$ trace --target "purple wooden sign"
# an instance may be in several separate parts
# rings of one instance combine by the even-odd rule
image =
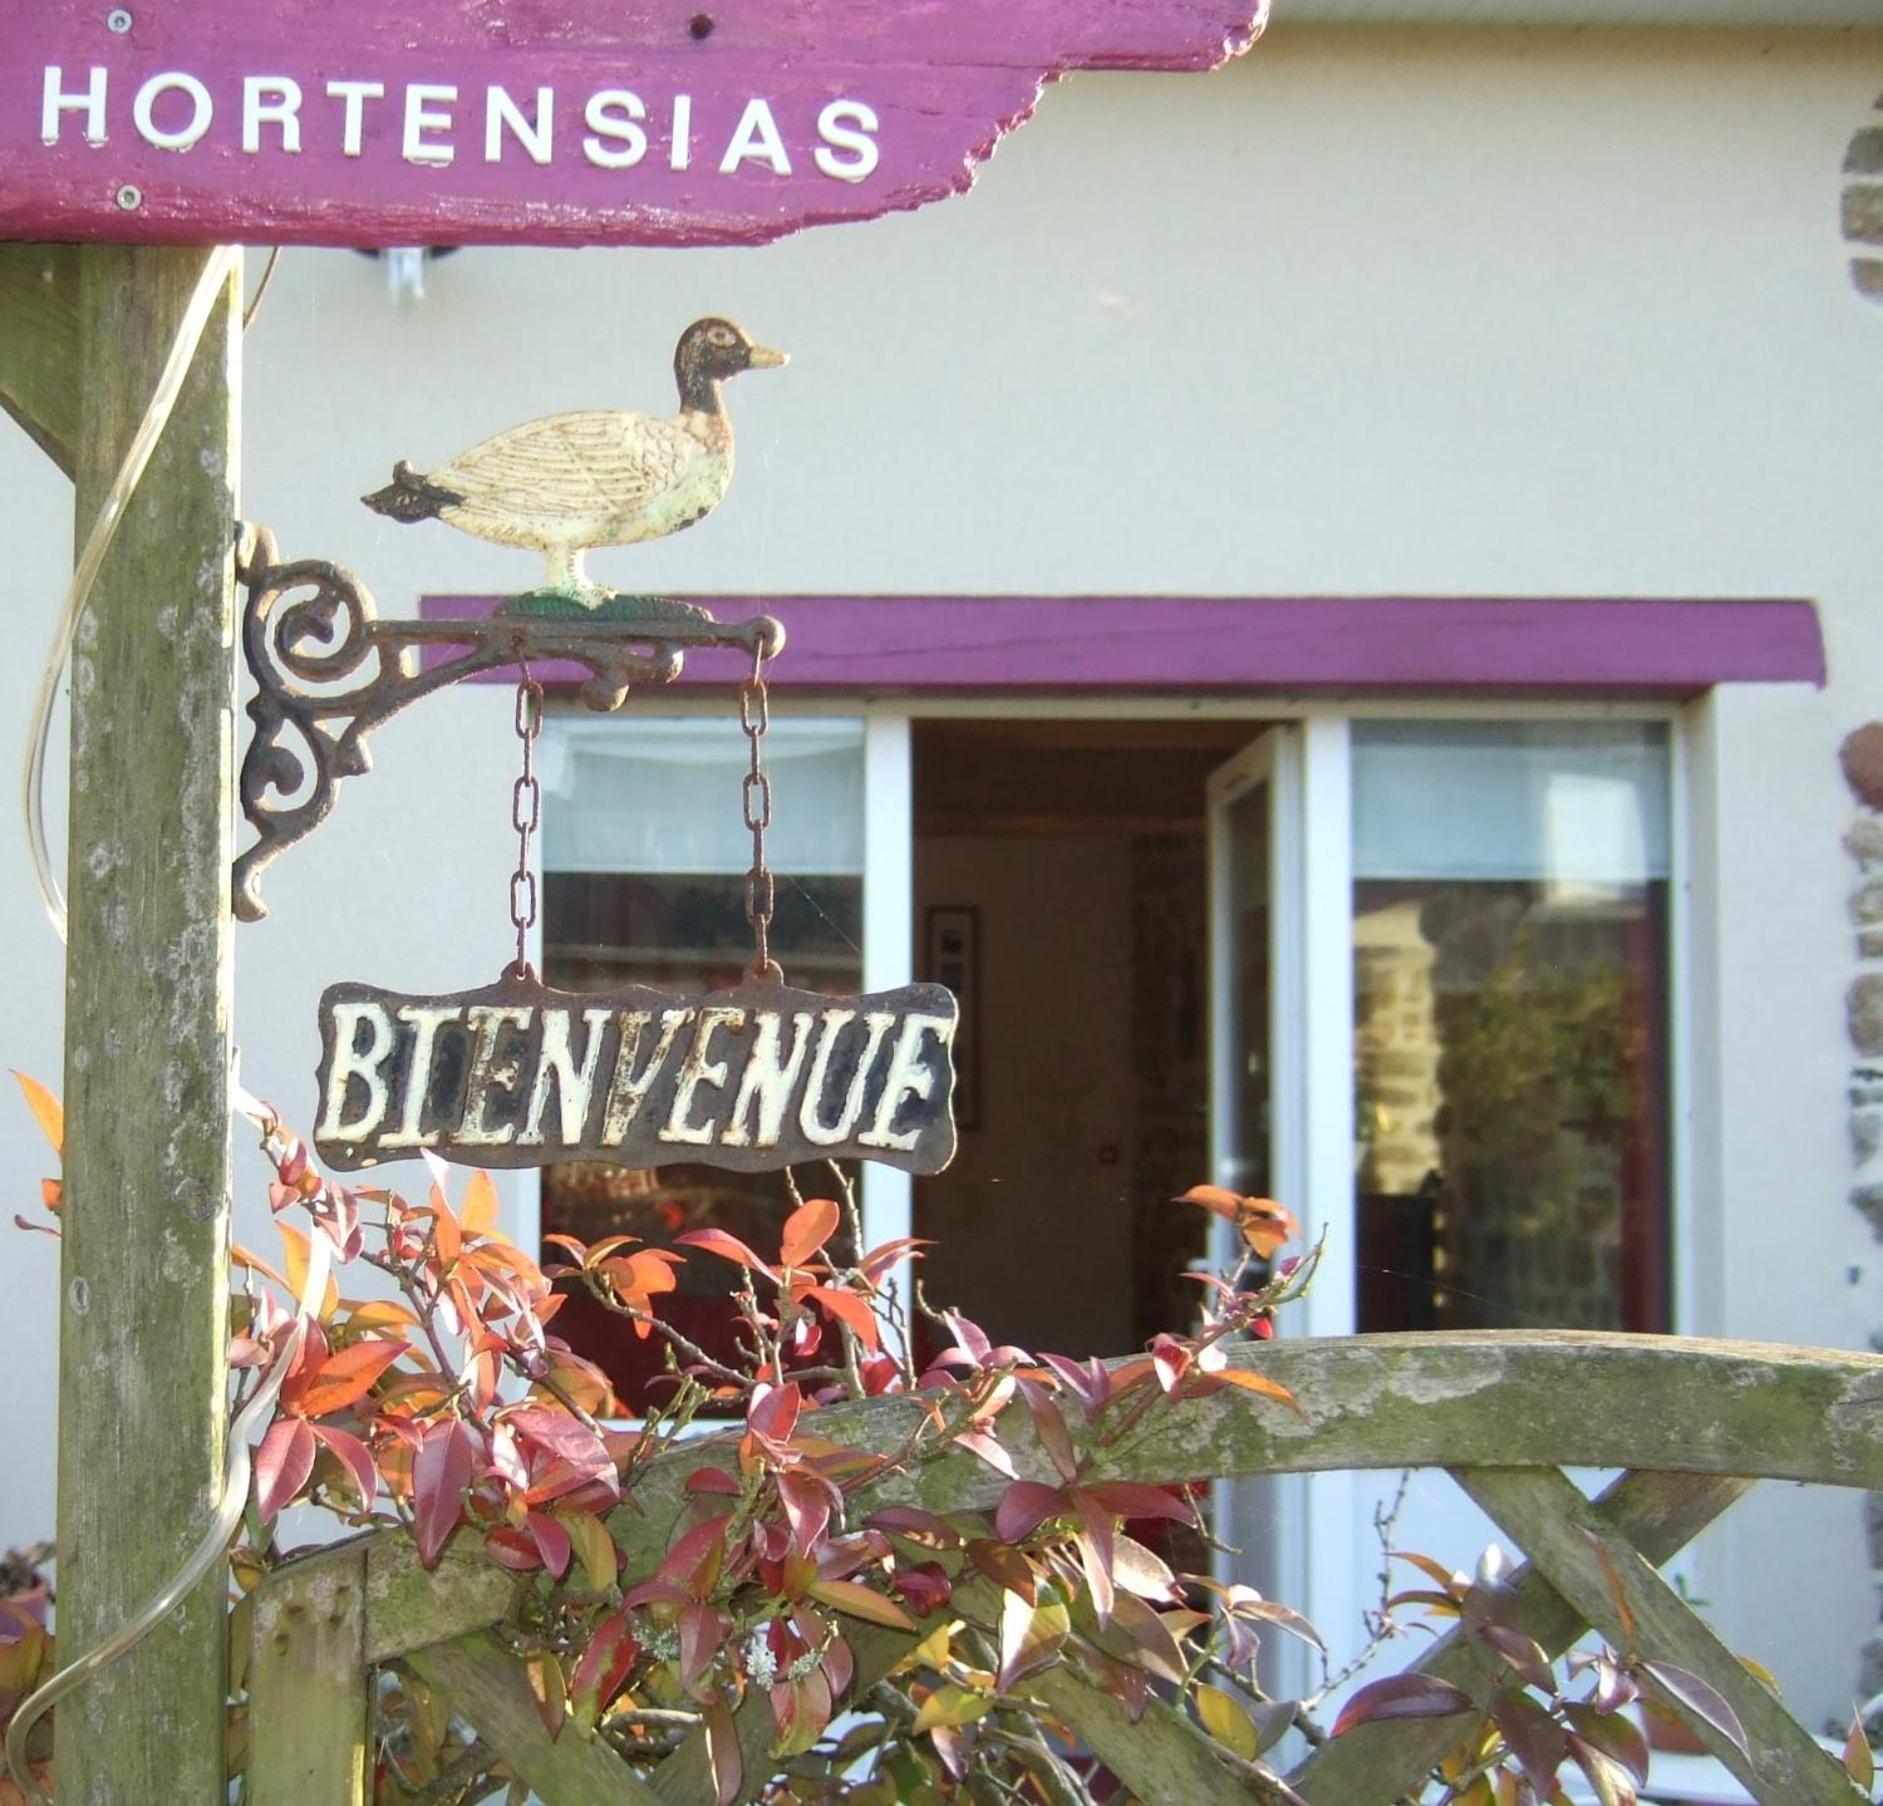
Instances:
[[[404,0],[369,7],[319,0],[0,0],[0,239],[303,243],[369,246],[477,243],[755,244],[808,225],[879,216],[963,191],[1003,134],[1028,118],[1044,83],[1076,69],[1207,70],[1250,46],[1267,0],[575,0]]]

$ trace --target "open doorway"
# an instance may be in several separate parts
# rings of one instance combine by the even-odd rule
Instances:
[[[1261,730],[1248,721],[1003,718],[916,721],[913,732],[916,969],[949,983],[963,993],[963,1032],[958,1044],[960,1147],[949,1171],[916,1183],[915,1232],[934,1240],[923,1279],[932,1301],[959,1306],[1000,1340],[1077,1355],[1130,1351],[1160,1329],[1188,1324],[1199,1300],[1183,1271],[1206,1253],[1206,1216],[1169,1200],[1210,1177],[1208,777]]]

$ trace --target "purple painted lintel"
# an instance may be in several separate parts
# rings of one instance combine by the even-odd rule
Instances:
[[[1825,653],[1815,606],[1801,600],[1358,597],[1266,598],[722,595],[694,597],[726,622],[768,612],[785,623],[789,644],[774,673],[781,689],[825,693],[1316,693],[1350,695],[1471,692],[1503,695],[1686,698],[1726,682],[1825,682]],[[700,652],[689,655],[682,687],[725,684],[741,675],[737,654]],[[477,617],[492,610],[491,598],[435,595],[420,605],[426,618]],[[551,683],[574,682],[573,667],[543,672]]]

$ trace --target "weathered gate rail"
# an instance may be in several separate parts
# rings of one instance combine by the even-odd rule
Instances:
[[[1733,1706],[1748,1734],[1751,1757],[1665,1696],[1764,1806],[1847,1806],[1859,1796],[1836,1762],[1672,1591],[1656,1570],[1760,1478],[1883,1490],[1883,1357],[1764,1344],[1557,1332],[1379,1336],[1244,1346],[1233,1358],[1282,1382],[1301,1403],[1305,1418],[1236,1388],[1170,1407],[1116,1476],[1156,1482],[1342,1469],[1445,1468],[1530,1560],[1514,1579],[1516,1621],[1554,1656],[1592,1626],[1617,1646],[1629,1645],[1603,1556],[1627,1603],[1637,1653],[1700,1674]],[[371,1672],[396,1658],[451,1694],[455,1707],[550,1806],[690,1805],[713,1797],[703,1737],[695,1736],[644,1782],[605,1741],[569,1723],[553,1742],[544,1730],[517,1660],[495,1633],[511,1602],[514,1579],[468,1548],[424,1574],[407,1537],[379,1532],[283,1565],[256,1593],[250,1678],[252,1806],[355,1806],[366,1797]],[[1150,1806],[1204,1806],[1256,1797],[1181,1714],[1155,1702],[1139,1723],[1064,1666],[1025,1684]],[[1391,1806],[1460,1737],[1457,1719],[1366,1724],[1318,1752],[1290,1780],[1314,1806]],[[611,1522],[629,1575],[652,1571],[684,1510],[684,1477],[732,1446],[704,1441],[655,1463]],[[907,1501],[940,1511],[991,1508],[1006,1483],[972,1455],[957,1451],[880,1483],[868,1507]],[[887,1451],[912,1432],[919,1405],[882,1398],[831,1409],[818,1424],[833,1439]],[[850,1632],[861,1692],[912,1646],[907,1635],[860,1625]],[[769,1704],[756,1691],[738,1715],[749,1789],[763,1783],[772,1728]],[[1481,1693],[1485,1672],[1455,1636],[1435,1644],[1417,1667]],[[1024,1477],[1050,1479],[1051,1467],[1016,1416],[1001,1432]],[[1594,1502],[1560,1473],[1564,1466],[1629,1469]]]

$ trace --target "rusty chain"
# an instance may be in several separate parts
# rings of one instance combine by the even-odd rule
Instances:
[[[772,788],[762,760],[762,743],[769,724],[769,698],[765,675],[769,649],[763,640],[754,647],[752,674],[739,685],[740,726],[749,741],[750,761],[741,785],[743,820],[752,837],[752,862],[745,881],[746,915],[754,937],[755,957],[748,976],[772,984],[782,981],[782,971],[770,953],[770,929],[775,910],[775,881],[767,863],[765,837],[772,820]]]
[[[517,865],[509,880],[509,913],[516,932],[516,958],[509,974],[521,978],[534,976],[528,958],[528,937],[538,918],[539,886],[530,858],[532,840],[541,820],[541,786],[535,771],[535,749],[543,718],[543,687],[532,675],[527,658],[518,648],[519,679],[516,694],[514,726],[522,748],[522,770],[513,787],[511,818],[518,835]]]

